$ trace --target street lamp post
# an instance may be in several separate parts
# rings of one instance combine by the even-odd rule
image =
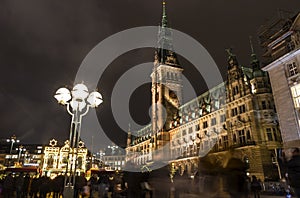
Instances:
[[[114,155],[115,154],[115,150],[119,149],[118,148],[118,146],[114,145],[110,146],[109,144],[108,148],[112,150],[111,154]]]
[[[100,155],[100,159],[99,157],[100,163],[100,168],[103,168],[104,167],[104,163],[105,163],[103,159],[103,156],[105,156],[105,152],[101,150],[100,149],[99,153],[96,153]]]
[[[12,156],[12,151],[14,143],[19,143],[20,142],[16,137],[15,135],[14,135],[10,137],[10,139],[5,140],[9,143],[10,142],[11,143],[9,155],[8,165],[9,167],[11,162]]]
[[[22,146],[20,146],[17,148],[16,149],[18,152],[19,150],[18,157],[18,162],[20,165],[20,160],[22,153],[22,151],[26,151],[26,147],[25,149],[24,146],[20,145]]]
[[[68,161],[66,167],[65,180],[64,197],[74,197],[74,188],[76,172],[78,143],[80,138],[81,122],[83,116],[87,114],[90,108],[95,108],[103,102],[102,97],[100,93],[96,91],[88,93],[88,88],[82,83],[74,86],[71,92],[66,88],[61,88],[56,91],[55,97],[59,104],[66,105],[67,107],[67,111],[72,117],[69,138],[69,144]]]
[[[6,140],[6,141],[11,143],[10,151],[10,155],[12,153],[13,145],[16,141],[17,144],[19,141],[14,134],[11,138]]]

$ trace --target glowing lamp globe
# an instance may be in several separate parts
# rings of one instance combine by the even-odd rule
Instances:
[[[92,107],[94,108],[99,106],[103,101],[102,96],[100,93],[95,91],[95,92],[90,93],[90,94],[87,100],[88,102],[91,106]]]
[[[57,90],[55,96],[54,96],[56,100],[57,100],[59,104],[61,104],[65,105],[71,98],[70,91],[66,88],[61,88]]]
[[[79,99],[83,100],[87,98],[89,94],[88,92],[88,88],[83,84],[78,84],[74,86],[72,92],[72,97],[75,99]]]

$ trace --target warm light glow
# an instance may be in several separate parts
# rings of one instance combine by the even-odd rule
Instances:
[[[67,102],[71,99],[70,91],[66,88],[61,88],[57,90],[55,96],[54,96],[55,98],[58,102],[59,103],[64,105],[68,103]]]
[[[87,100],[91,106],[92,107],[97,107],[103,102],[102,97],[102,96],[99,92],[93,91],[95,92],[92,92],[89,96]]]
[[[78,84],[74,86],[72,91],[72,95],[73,99],[77,99],[75,100],[79,99],[83,100],[87,98],[89,94],[88,92],[88,88],[83,84]]]

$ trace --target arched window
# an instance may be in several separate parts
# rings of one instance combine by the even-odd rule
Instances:
[[[251,135],[249,130],[247,130],[246,136],[247,140],[251,140]]]
[[[79,157],[78,157],[77,162],[78,164],[77,163],[77,168],[80,169],[82,168],[83,160],[81,156]]]
[[[53,168],[54,158],[53,160],[53,155],[50,155],[48,159],[47,164],[48,168]]]
[[[233,137],[233,142],[236,143],[237,141],[236,134],[234,134]]]

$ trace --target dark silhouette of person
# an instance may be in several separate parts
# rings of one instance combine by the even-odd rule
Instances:
[[[45,198],[47,197],[47,193],[51,191],[50,186],[50,178],[45,176],[41,176],[43,177],[39,178],[39,182],[40,186],[39,190],[40,192],[40,198]]]
[[[254,198],[260,198],[260,191],[262,190],[261,183],[260,183],[255,175],[252,176],[251,187],[251,191],[253,192]]]
[[[9,173],[5,178],[3,184],[3,192],[4,198],[9,198],[13,197],[14,187],[14,179],[11,173]]]
[[[108,196],[108,176],[106,175],[100,175],[99,179],[98,180],[98,197],[101,198],[107,198]]]
[[[125,171],[123,177],[127,187],[127,194],[128,198],[137,198],[141,197],[141,192],[142,190],[140,184],[142,180],[142,173],[138,172]]]
[[[93,174],[91,178],[89,179],[90,191],[90,198],[91,198],[93,197],[93,193],[96,191],[97,187],[98,179],[96,174]]]
[[[37,176],[33,178],[32,181],[30,190],[30,194],[31,198],[37,198],[38,196],[39,188],[40,186],[39,179]]]
[[[149,175],[148,181],[152,189],[152,192],[154,197],[168,197],[170,193],[171,186],[171,182],[169,173],[169,165],[164,164],[158,164],[159,162],[155,162],[157,165],[154,164],[153,167],[157,166],[162,168],[155,169],[150,172]]]
[[[53,197],[55,198],[59,198],[62,194],[63,196],[64,185],[64,181],[65,177],[63,175],[59,175],[55,177],[52,182]]]
[[[80,175],[75,177],[75,185],[74,190],[75,188],[75,193],[74,197],[76,198],[80,197],[79,196],[83,191],[83,187],[87,185],[87,181],[84,174],[83,173]]]
[[[26,174],[24,178],[23,187],[22,186],[23,192],[23,196],[26,197],[27,197],[29,193],[30,181],[31,179],[29,174]]]
[[[227,191],[231,197],[232,198],[240,198],[245,196],[245,194],[244,192],[248,189],[245,189],[246,185],[246,177],[247,179],[246,172],[246,167],[244,163],[239,159],[235,158],[231,158],[228,162],[226,168],[227,179],[226,181]]]
[[[284,151],[286,160],[288,161],[286,162],[287,168],[287,173],[288,183],[293,189],[297,198],[300,198],[300,153],[299,148],[295,147],[291,147],[293,148],[286,148]]]
[[[21,174],[15,178],[16,193],[17,197],[17,198],[21,198],[22,197],[23,187],[24,181],[24,177],[23,173],[19,173]]]

